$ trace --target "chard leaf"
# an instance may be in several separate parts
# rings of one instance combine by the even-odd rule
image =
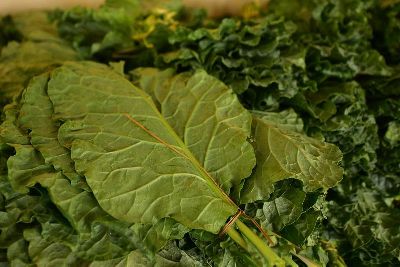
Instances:
[[[151,265],[151,264],[147,258],[139,251],[137,250],[133,250],[135,251],[132,251],[127,255],[123,257],[119,258],[111,259],[107,261],[95,261],[90,263],[89,267],[122,267],[131,266],[146,267]]]
[[[138,247],[145,250],[143,244],[135,233],[130,228],[130,224],[118,221],[102,210],[91,193],[71,185],[69,181],[59,172],[54,172],[50,166],[45,165],[40,153],[31,146],[21,146],[17,151],[16,155],[8,159],[12,162],[9,170],[11,174],[19,170],[18,177],[10,176],[11,184],[18,184],[19,188],[26,189],[38,183],[46,189],[52,202],[66,219],[68,223],[48,217],[53,216],[53,212],[41,207],[37,208],[34,201],[31,206],[25,207],[29,200],[29,196],[24,197],[19,203],[13,202],[11,203],[24,213],[20,214],[11,211],[17,210],[10,205],[7,206],[7,213],[12,216],[10,221],[29,223],[35,218],[41,223],[42,231],[37,238],[30,240],[30,245],[35,246],[30,251],[30,255],[34,262],[39,264],[46,260],[46,256],[40,254],[53,249],[61,251],[67,249],[66,253],[73,258],[90,261],[97,260],[105,260],[123,256],[132,250]],[[48,214],[41,220],[40,212]],[[40,243],[35,245],[35,239]],[[36,258],[36,254],[42,255]],[[34,229],[27,229],[33,232]]]
[[[46,164],[53,165],[55,169],[63,172],[71,181],[76,182],[81,179],[75,171],[73,163],[70,157],[70,152],[64,147],[60,145],[57,138],[58,130],[57,124],[52,120],[53,110],[53,106],[47,94],[47,83],[49,78],[49,74],[44,74],[34,78],[30,81],[29,85],[24,91],[22,95],[21,104],[18,121],[21,128],[30,130],[30,142],[34,148],[40,152],[44,159]]]
[[[265,119],[253,118],[253,131],[257,161],[257,167],[253,175],[246,181],[242,192],[241,199],[241,203],[248,203],[260,200],[267,199],[269,195],[274,190],[273,183],[282,180],[290,178],[296,178],[303,182],[305,191],[313,191],[319,188],[326,190],[337,184],[342,178],[343,170],[338,165],[342,157],[340,150],[334,145],[317,140],[296,132],[290,131],[272,121]]]
[[[47,218],[53,216],[53,212],[45,209],[47,204],[37,207],[35,199],[26,194],[18,203],[14,201],[6,207],[7,222],[0,220],[4,224],[12,226],[18,222],[31,223],[35,217],[41,224],[41,233],[36,234],[34,239],[29,241],[34,248],[30,249],[30,256],[35,263],[42,264],[49,258],[43,254],[54,249],[57,256],[58,251],[66,257],[56,258],[60,261],[65,258],[64,262],[68,262],[68,258],[90,261],[97,260],[105,260],[123,256],[138,247],[145,252],[146,247],[132,229],[130,229],[131,224],[118,221],[103,211],[91,193],[71,185],[69,180],[60,172],[55,172],[51,165],[46,165],[40,152],[36,150],[30,145],[23,145],[13,144],[16,154],[8,158],[8,173],[11,186],[22,193],[27,193],[34,185],[38,184],[47,189],[48,195],[53,205],[55,205],[68,222]],[[167,240],[159,241],[163,247]],[[46,213],[45,219],[40,213]],[[144,256],[152,257],[150,255],[144,254]],[[36,230],[29,228],[31,232]],[[30,206],[25,206],[30,203]]]
[[[139,250],[132,251],[127,255],[123,257],[110,260],[106,261],[95,261],[90,263],[89,267],[125,267],[127,266],[144,267],[156,266],[161,267],[199,267],[204,266],[204,263],[197,260],[193,258],[179,248],[172,244],[168,244],[168,246],[157,254],[154,262],[149,261]]]
[[[303,127],[304,125],[302,120],[293,109],[288,109],[280,112],[274,112],[256,111],[252,111],[253,116],[255,116],[264,120],[267,120],[272,124],[276,125],[281,128],[286,130],[300,133],[304,133],[303,131]]]
[[[0,142],[3,144],[15,144],[28,145],[29,141],[28,137],[17,127],[17,119],[19,111],[18,103],[12,103],[5,106],[3,110],[4,116],[5,114],[5,119],[0,126]]]
[[[76,257],[72,254],[71,248],[66,245],[59,242],[53,242],[42,237],[39,229],[34,228],[32,229],[28,229],[24,231],[24,237],[29,243],[29,247],[28,249],[30,258],[34,262],[36,266],[71,266],[79,264],[79,262]]]
[[[250,175],[255,163],[255,156],[251,144],[245,140],[250,136],[252,115],[245,110],[231,90],[221,82],[200,69],[193,75],[186,73],[170,77],[172,73],[168,70],[161,72],[155,69],[140,69],[134,73],[140,77],[139,83],[143,89],[155,98],[160,105],[161,113],[197,159],[204,167],[218,182],[225,191],[229,191],[233,184],[238,185],[242,180]]]
[[[8,263],[14,264],[18,266],[29,266],[28,264],[30,261],[27,249],[28,245],[26,241],[22,238],[9,245],[9,246],[7,250],[7,254],[6,259]]]
[[[153,251],[159,251],[166,243],[168,241],[172,239],[182,239],[184,235],[189,231],[189,229],[170,218],[163,218],[153,225],[149,224],[140,224],[138,223],[131,226],[131,230]]]
[[[48,84],[48,94],[54,106],[55,117],[66,122],[60,127],[58,138],[63,145],[71,149],[71,155],[77,171],[85,175],[88,183],[101,207],[114,217],[120,220],[133,223],[153,223],[160,219],[170,217],[188,227],[195,229],[202,229],[215,233],[219,231],[228,217],[236,212],[236,206],[227,200],[221,191],[212,181],[210,177],[193,154],[158,111],[150,97],[119,75],[103,65],[85,62],[87,63],[69,63],[54,71]],[[157,139],[150,135],[149,131],[157,135]],[[232,144],[240,147],[244,144]]]
[[[10,182],[14,190],[18,192],[25,193],[29,192],[29,187],[34,186],[38,181],[38,175],[48,172],[52,170],[51,166],[43,164],[43,159],[40,153],[31,146],[29,145],[15,145],[16,154],[10,157],[7,162],[8,168],[8,174]]]

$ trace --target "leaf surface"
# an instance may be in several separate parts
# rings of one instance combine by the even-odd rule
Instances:
[[[30,130],[30,142],[42,155],[46,163],[54,166],[55,170],[60,170],[73,181],[76,182],[81,178],[75,171],[73,162],[70,157],[70,152],[64,147],[60,145],[57,138],[58,132],[57,124],[52,120],[53,112],[53,106],[47,94],[47,83],[50,76],[46,73],[32,79],[22,96],[18,121],[21,128]]]
[[[69,63],[54,71],[48,86],[48,93],[54,107],[55,117],[65,122],[60,128],[58,137],[61,144],[71,149],[71,156],[75,162],[77,171],[83,174],[102,208],[117,219],[129,222],[151,223],[159,219],[170,217],[187,226],[196,229],[203,229],[214,233],[218,232],[228,217],[236,211],[236,207],[225,199],[220,190],[213,183],[201,165],[159,112],[150,97],[121,76],[102,65],[91,63]],[[148,131],[157,134],[156,139]]]
[[[160,105],[161,113],[193,154],[210,174],[215,178],[223,189],[229,192],[229,188],[233,185],[238,185],[241,181],[249,176],[255,164],[255,157],[253,149],[250,143],[245,141],[250,137],[252,119],[250,114],[241,104],[232,90],[217,79],[200,70],[193,75],[186,73],[173,76],[172,70],[161,71],[154,69],[138,69],[135,74],[140,76],[139,84],[142,88],[156,99]]]
[[[275,231],[280,230],[285,226],[294,222],[299,218],[302,212],[302,207],[306,194],[302,190],[295,188],[288,189],[280,196],[271,201],[264,202],[263,207],[257,211],[257,218],[261,219],[263,227],[271,228]]]
[[[253,131],[255,142],[255,146],[257,161],[257,167],[254,173],[245,183],[241,198],[242,203],[247,203],[268,198],[269,194],[274,190],[273,183],[289,178],[296,178],[303,182],[305,191],[313,191],[319,188],[326,190],[332,187],[341,180],[343,173],[342,168],[338,165],[342,157],[340,150],[334,145],[317,140],[296,132],[290,131],[279,125],[266,119],[254,118],[253,123]]]

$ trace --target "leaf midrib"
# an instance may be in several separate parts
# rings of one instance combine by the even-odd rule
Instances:
[[[199,172],[204,180],[208,183],[209,187],[220,197],[227,203],[236,209],[238,209],[238,207],[229,197],[222,189],[206,170],[201,165],[196,158],[173,129],[168,123],[159,111],[150,97],[137,87],[134,87],[136,92],[148,103],[153,110],[159,117],[162,123],[169,133],[178,144],[180,149],[182,149],[184,154],[187,158],[195,167]]]

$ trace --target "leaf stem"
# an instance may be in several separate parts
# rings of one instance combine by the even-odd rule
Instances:
[[[285,261],[281,258],[258,236],[239,219],[235,222],[237,226],[240,231],[257,249],[267,261],[269,266],[285,267]]]
[[[248,251],[248,247],[246,242],[238,231],[235,230],[234,227],[229,227],[226,232],[232,239],[244,249],[247,251]]]

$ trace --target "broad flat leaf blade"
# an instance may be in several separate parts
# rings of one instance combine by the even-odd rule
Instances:
[[[48,172],[52,170],[51,166],[43,164],[43,158],[41,154],[30,145],[15,145],[16,155],[9,157],[7,163],[8,171],[8,175],[10,183],[15,191],[23,193],[27,193],[30,187],[34,186],[38,181],[37,176]]]
[[[47,84],[49,77],[47,73],[33,78],[22,95],[21,104],[18,121],[21,128],[30,130],[30,142],[34,148],[38,150],[42,155],[46,163],[54,166],[55,169],[60,171],[74,182],[76,182],[81,179],[75,171],[73,163],[70,157],[70,152],[64,147],[60,145],[57,138],[58,128],[52,118],[53,114],[53,106],[47,94]]]
[[[288,109],[278,112],[274,112],[258,111],[256,110],[252,111],[253,116],[254,116],[261,119],[266,120],[271,124],[276,125],[281,128],[291,131],[300,133],[304,133],[303,131],[303,127],[304,125],[302,120],[296,112],[292,109]]]
[[[39,229],[32,228],[34,229],[28,229],[24,231],[24,237],[29,243],[29,255],[32,261],[37,266],[63,266],[68,265],[72,266],[82,264],[82,261],[79,261],[73,254],[70,247],[65,244],[61,242],[53,242],[44,238],[41,234]]]
[[[14,102],[9,104],[4,107],[3,112],[5,116],[5,119],[0,126],[0,143],[5,144],[19,144],[28,145],[29,141],[28,137],[23,133],[21,131],[17,126],[17,119],[19,111],[18,108],[18,103]]]
[[[253,131],[255,142],[255,146],[257,161],[257,167],[254,173],[245,183],[241,198],[241,203],[247,203],[259,200],[267,199],[269,195],[274,190],[273,183],[282,180],[290,178],[295,178],[302,181],[306,192],[315,190],[319,188],[326,190],[334,186],[341,180],[343,173],[342,168],[338,165],[342,158],[340,150],[334,144],[325,143],[302,134],[288,130],[279,126],[274,122],[258,118],[254,118],[253,123]]]
[[[214,177],[223,189],[228,192],[232,185],[237,185],[250,175],[255,164],[255,156],[251,144],[247,141],[251,133],[251,115],[241,104],[233,91],[220,81],[202,70],[198,70],[195,74],[185,73],[174,76],[171,70],[160,71],[155,69],[143,68],[135,71],[134,75],[139,76],[139,83],[160,105],[161,113],[193,154],[210,174]]]
[[[71,155],[76,164],[77,171],[85,175],[86,179],[101,207],[115,218],[129,222],[151,223],[159,219],[170,217],[190,228],[206,230],[215,233],[219,231],[229,216],[236,212],[236,207],[223,199],[220,191],[210,180],[194,157],[157,110],[150,97],[119,75],[103,65],[92,63],[69,63],[53,72],[48,88],[48,93],[54,107],[55,116],[65,122],[59,130],[59,141],[71,149]],[[147,132],[129,119],[131,117],[170,145],[161,143]]]

